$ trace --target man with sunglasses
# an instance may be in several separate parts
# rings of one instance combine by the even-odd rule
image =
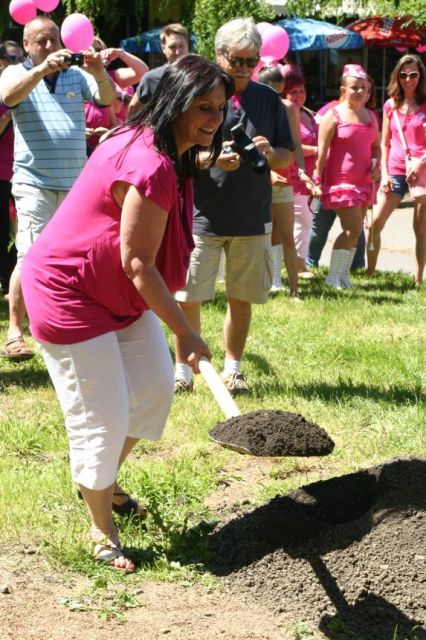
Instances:
[[[176,297],[194,329],[200,330],[200,310],[202,301],[213,300],[216,276],[222,249],[226,256],[226,292],[228,305],[224,327],[225,361],[222,377],[231,395],[248,395],[250,390],[241,371],[241,362],[250,326],[252,304],[266,304],[272,280],[273,263],[270,237],[271,231],[271,191],[270,168],[283,168],[289,164],[294,147],[285,110],[278,94],[272,88],[251,81],[252,74],[259,61],[261,38],[252,18],[239,18],[222,26],[217,32],[215,42],[217,63],[234,79],[236,93],[228,102],[223,131],[223,149],[214,166],[210,168],[207,162],[199,178],[195,179],[194,238],[196,247],[192,254],[187,286]],[[264,171],[244,153],[240,155],[234,144],[231,129],[239,124],[265,159]],[[192,377],[176,348],[175,392],[192,390]]]
[[[47,16],[39,16],[24,25],[23,44],[28,57],[23,63],[10,67],[3,72],[0,79],[0,93],[3,103],[12,110],[15,138],[12,190],[16,205],[18,221],[16,242],[18,261],[11,278],[9,292],[9,328],[2,356],[15,361],[30,359],[34,354],[23,338],[23,322],[25,314],[25,307],[20,284],[20,269],[23,257],[51,218],[78,176],[86,161],[86,150],[84,101],[93,101],[102,105],[112,104],[116,96],[115,88],[104,67],[100,55],[94,52],[84,52],[83,68],[70,67],[68,60],[72,52],[61,47],[59,27]]]

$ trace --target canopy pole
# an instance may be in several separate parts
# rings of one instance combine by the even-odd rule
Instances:
[[[382,108],[385,101],[385,94],[386,74],[386,49],[384,46],[383,49],[382,70],[382,89],[381,93],[382,103]]]

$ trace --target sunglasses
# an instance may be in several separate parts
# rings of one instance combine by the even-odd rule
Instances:
[[[0,56],[0,59],[6,60],[7,62],[12,63],[22,62],[23,61],[23,57],[16,55],[3,55],[5,56]]]
[[[246,65],[249,68],[255,68],[260,60],[260,56],[244,58],[238,57],[229,57],[226,53],[222,52],[223,57],[227,60],[231,67],[236,68],[242,68]]]
[[[399,77],[402,79],[406,80],[407,79],[415,79],[419,77],[419,72],[417,71],[408,72],[400,71],[399,73]]]

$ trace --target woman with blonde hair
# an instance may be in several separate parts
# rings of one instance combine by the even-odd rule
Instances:
[[[421,172],[425,176],[426,158],[426,70],[418,55],[407,54],[401,58],[392,72],[388,88],[389,100],[384,104],[383,111],[382,146],[382,173],[378,203],[374,213],[373,223],[369,233],[367,259],[368,257],[368,275],[374,275],[381,244],[380,234],[388,218],[409,190],[409,185],[415,183]],[[423,273],[426,260],[426,196],[414,198],[413,226],[416,239],[416,254],[415,285],[419,287],[423,280]],[[407,172],[406,163],[407,154],[411,157],[410,167]],[[426,179],[424,186],[426,195]]]
[[[380,158],[380,139],[378,123],[374,112],[365,107],[369,89],[367,75],[363,68],[356,64],[349,64],[344,67],[341,83],[342,101],[326,113],[319,125],[318,154],[314,178],[317,184],[317,192],[321,197],[324,208],[335,210],[342,224],[342,231],[335,241],[331,256],[329,273],[326,279],[326,284],[334,288],[351,287],[349,276],[358,238],[362,230],[363,221],[372,196],[372,183],[379,175],[378,162]]]

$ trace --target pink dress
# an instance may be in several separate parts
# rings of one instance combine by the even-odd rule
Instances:
[[[137,320],[148,307],[122,268],[120,253],[120,223],[122,210],[112,197],[111,186],[118,180],[135,186],[141,194],[169,213],[165,231],[156,259],[156,264],[170,291],[174,292],[185,286],[190,254],[193,247],[192,230],[193,200],[191,180],[185,180],[182,197],[178,189],[176,171],[171,159],[155,150],[151,132],[147,130],[134,141],[135,129],[125,129],[120,133],[109,138],[96,148],[76,182],[46,228],[27,253],[23,262],[21,280],[32,333],[39,340],[57,344],[72,344],[125,328]]]
[[[398,109],[398,116],[411,157],[421,157],[426,151],[426,102],[423,102],[414,113],[406,114],[402,114]],[[388,155],[387,169],[389,175],[405,175],[406,171],[405,164],[405,153],[393,114],[393,99],[388,99],[382,108],[389,120],[391,137],[390,138],[390,147]]]
[[[376,136],[375,119],[374,113],[369,110],[370,122],[366,124],[362,123],[347,123],[342,121],[338,108],[333,108],[333,112],[337,122],[336,131],[329,148],[323,175],[323,192],[322,201],[325,209],[335,209],[369,204],[372,190],[371,169],[371,152],[372,144]]]

